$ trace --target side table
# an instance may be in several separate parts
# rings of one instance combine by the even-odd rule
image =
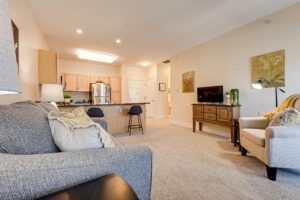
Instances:
[[[111,174],[99,178],[95,180],[84,183],[77,186],[60,191],[41,198],[39,199],[48,200],[105,200],[138,200],[137,196],[133,190],[122,178],[115,174]]]
[[[239,145],[240,136],[239,129],[239,119],[234,119],[234,133],[233,138],[234,146],[235,146]]]

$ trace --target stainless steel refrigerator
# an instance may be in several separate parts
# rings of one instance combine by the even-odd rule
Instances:
[[[90,86],[90,99],[93,105],[94,104],[103,104],[110,103],[111,101],[111,89],[109,84],[103,83],[91,83]]]

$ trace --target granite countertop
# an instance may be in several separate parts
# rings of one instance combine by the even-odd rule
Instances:
[[[85,106],[107,106],[122,105],[129,105],[144,104],[150,104],[150,102],[137,102],[133,103],[110,103],[100,104],[84,103],[75,103],[75,104],[73,103],[65,105],[58,105],[58,107],[70,107]]]

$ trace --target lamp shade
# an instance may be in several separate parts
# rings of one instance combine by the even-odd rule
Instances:
[[[0,94],[11,94],[20,92],[20,87],[19,83],[17,63],[16,59],[14,46],[13,41],[13,36],[11,20],[9,15],[8,8],[8,0],[0,0],[0,56]]]
[[[256,81],[258,82],[252,83],[252,87],[255,89],[262,89],[263,87],[263,81],[261,80]]]
[[[64,101],[63,93],[63,89],[62,85],[58,84],[42,84],[41,99],[42,102],[57,102]]]

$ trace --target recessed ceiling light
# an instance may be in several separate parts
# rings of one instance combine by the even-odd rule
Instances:
[[[79,49],[77,51],[77,56],[82,59],[92,60],[93,61],[97,61],[101,62],[110,63],[114,62],[117,58],[117,57],[118,56],[105,53],[99,52],[95,52],[87,50],[83,50]]]
[[[118,44],[122,43],[121,42],[121,39],[117,39],[114,41]]]
[[[146,61],[142,62],[141,61],[141,65],[145,67],[149,66],[150,63]]]
[[[82,30],[80,29],[76,29],[76,33],[81,34],[82,34]]]

